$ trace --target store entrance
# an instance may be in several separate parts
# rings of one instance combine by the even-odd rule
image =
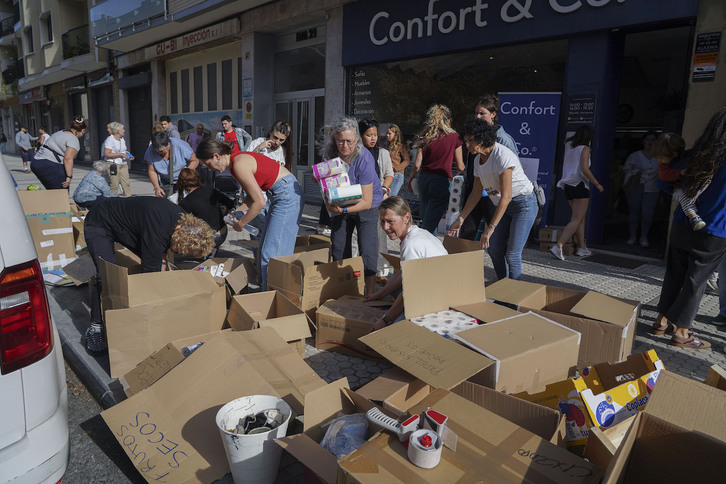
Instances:
[[[605,221],[603,247],[625,253],[658,258],[664,257],[671,209],[671,196],[655,189],[648,179],[653,175],[641,170],[635,174],[627,168],[638,160],[641,166],[647,164],[637,151],[644,149],[643,140],[648,133],[681,132],[688,82],[691,41],[694,35],[690,26],[626,34],[620,81],[620,88],[616,111],[616,127]],[[652,168],[657,168],[657,161],[651,161]],[[630,155],[632,163],[626,163]]]

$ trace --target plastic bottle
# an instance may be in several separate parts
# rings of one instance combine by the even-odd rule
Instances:
[[[227,215],[223,218],[224,222],[230,225],[234,225],[237,221],[244,217],[247,212],[245,211],[236,211],[238,212],[231,213]],[[259,229],[251,225],[248,224],[243,227],[243,230],[247,231],[250,235],[257,236],[259,233]]]

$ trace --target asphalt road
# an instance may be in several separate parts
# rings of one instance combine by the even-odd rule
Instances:
[[[67,471],[63,480],[64,484],[69,483],[146,483],[133,466],[108,428],[100,415],[102,408],[88,391],[71,368],[66,363],[65,367],[68,392],[68,419],[70,434],[70,459]]]

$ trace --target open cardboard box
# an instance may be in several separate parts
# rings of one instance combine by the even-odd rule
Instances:
[[[202,272],[209,272],[212,276],[217,284],[221,286],[227,284],[231,291],[232,295],[246,293],[250,282],[254,282],[257,277],[257,270],[251,259],[242,257],[224,258],[218,258],[210,258],[196,266],[191,270]]]
[[[480,241],[477,241],[445,235],[443,240],[443,244],[449,254],[453,254],[472,251],[475,252],[479,252],[483,259],[483,250]]]
[[[268,289],[279,291],[305,312],[311,320],[315,320],[315,311],[321,304],[329,299],[335,299],[346,294],[362,296],[364,292],[363,261],[361,257],[329,262],[329,249],[316,249],[270,260],[268,267]]]
[[[361,296],[343,296],[335,300],[327,301],[318,308],[316,312],[317,329],[316,334],[316,348],[324,350],[337,352],[355,357],[377,360],[382,360],[381,356],[366,345],[360,342],[359,338],[370,333],[373,324],[385,311],[381,306],[390,306],[390,302],[378,301],[365,302]]]
[[[332,247],[331,238],[320,235],[300,235],[296,237],[294,253],[298,253],[321,249],[326,249],[330,250]],[[259,240],[244,240],[239,243],[252,250],[256,250],[259,245]]]
[[[444,446],[440,463],[432,469],[423,469],[415,466],[408,460],[406,450],[397,437],[387,432],[380,432],[356,450],[341,460],[338,482],[353,483],[363,483],[404,482],[408,483],[429,482],[513,482],[533,483],[552,482],[565,484],[570,483],[598,483],[602,475],[602,470],[592,464],[482,407],[455,394],[442,389],[437,389],[410,410],[411,414],[419,414],[430,408],[448,416],[447,426],[457,434],[456,453]]]
[[[504,418],[557,445],[564,445],[565,419],[558,411],[522,400],[465,380],[450,391]],[[393,368],[370,382],[355,392],[399,417],[407,415],[409,409],[419,403],[435,389],[397,367]]]
[[[643,410],[648,402],[650,394],[664,366],[653,349],[646,352],[629,356],[626,361],[612,364],[606,362],[591,366],[581,370],[581,376],[548,385],[543,391],[536,393],[520,393],[514,396],[559,410],[567,417],[567,441],[570,446],[584,445],[589,435],[589,429],[595,426],[609,428],[625,420]]]
[[[646,409],[637,416],[605,473],[603,484],[655,482],[683,483],[690,482],[724,482],[723,460],[726,455],[726,392],[663,370]]]
[[[288,344],[271,328],[264,328],[244,332],[226,331],[213,337],[151,386],[106,410],[101,415],[126,454],[145,479],[150,482],[155,480],[178,483],[197,482],[211,482],[221,478],[230,470],[219,432],[214,422],[217,411],[225,404],[239,397],[258,394],[278,396],[286,400],[297,414],[302,413],[306,394],[326,385]]]
[[[521,310],[531,310],[545,317],[577,331],[582,334],[578,364],[580,368],[606,361],[621,361],[631,354],[632,345],[640,309],[640,303],[613,297],[592,291],[585,292],[508,279],[503,279],[487,287],[487,297],[494,301],[512,305]]]
[[[299,353],[301,357],[305,358],[305,339],[311,336],[309,321],[304,312],[278,291],[268,291],[243,295],[238,295],[233,297],[227,317],[227,321],[232,328],[237,331],[244,331],[259,328],[269,327],[273,329]]]
[[[591,428],[583,452],[583,457],[604,469],[608,467],[627,432],[637,417],[633,416],[607,429],[602,429],[596,426]]]
[[[22,205],[36,250],[41,268],[43,272],[62,267],[76,258],[76,245],[74,241],[68,190],[63,190],[18,191],[18,196]]]
[[[454,334],[453,338],[494,361],[495,369],[492,381],[481,383],[485,386],[508,394],[540,388],[544,385],[566,379],[576,370],[580,341],[580,333],[532,312],[528,312],[459,332]]]

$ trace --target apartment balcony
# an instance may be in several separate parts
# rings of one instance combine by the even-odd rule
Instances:
[[[0,21],[0,36],[6,36],[4,35],[14,34],[15,28],[14,30],[15,24],[19,20],[15,15],[4,18],[4,19]]]
[[[62,34],[62,38],[63,58],[64,60],[90,53],[89,38],[89,25],[87,24],[82,26],[69,30]]]
[[[19,66],[23,64],[21,61],[17,61],[11,64],[6,68],[2,72],[2,80],[5,85],[9,85],[20,78],[20,71]]]
[[[113,0],[106,0],[91,7],[90,12],[91,30],[93,37],[97,38],[111,34],[119,34],[126,30],[135,31],[135,26],[143,24],[149,24],[156,19],[166,14],[166,0],[127,0],[123,1]]]

